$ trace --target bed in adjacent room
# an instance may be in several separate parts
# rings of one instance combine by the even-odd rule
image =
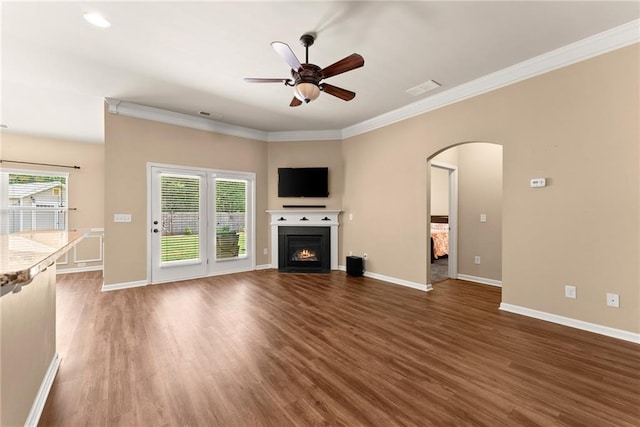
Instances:
[[[431,218],[430,230],[431,240],[431,264],[437,259],[447,257],[449,249],[448,245],[449,223],[447,215],[432,215]]]

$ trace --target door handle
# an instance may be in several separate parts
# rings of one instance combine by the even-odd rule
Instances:
[[[156,220],[154,221],[153,222],[154,225],[158,225],[158,221]]]
[[[154,233],[158,233],[160,231],[156,228],[154,228],[153,231]]]

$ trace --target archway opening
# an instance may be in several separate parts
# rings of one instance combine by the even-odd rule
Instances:
[[[458,279],[498,286],[502,285],[502,190],[503,164],[502,145],[480,141],[470,141],[451,145],[435,153],[428,158],[427,219],[429,232],[427,237],[427,282],[429,286],[448,279]]]

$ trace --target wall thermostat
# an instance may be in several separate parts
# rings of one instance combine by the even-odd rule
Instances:
[[[545,187],[546,185],[546,179],[544,178],[533,178],[535,179],[531,179],[530,184],[531,188],[536,188]]]

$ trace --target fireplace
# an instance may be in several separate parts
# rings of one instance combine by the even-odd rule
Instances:
[[[325,273],[330,272],[331,266],[331,238],[330,227],[285,226],[283,227],[278,227],[278,269],[282,272]]]
[[[304,208],[276,210],[266,211],[270,215],[271,235],[271,267],[284,271],[328,272],[332,270],[338,270],[338,240],[339,216],[341,211],[337,210]],[[284,254],[289,252],[288,248],[285,253],[282,248],[286,245],[284,236],[290,234],[297,236],[322,235],[323,247],[322,245],[321,261],[314,261],[309,253],[302,253],[299,260],[293,261],[301,264],[286,266],[287,262]]]

